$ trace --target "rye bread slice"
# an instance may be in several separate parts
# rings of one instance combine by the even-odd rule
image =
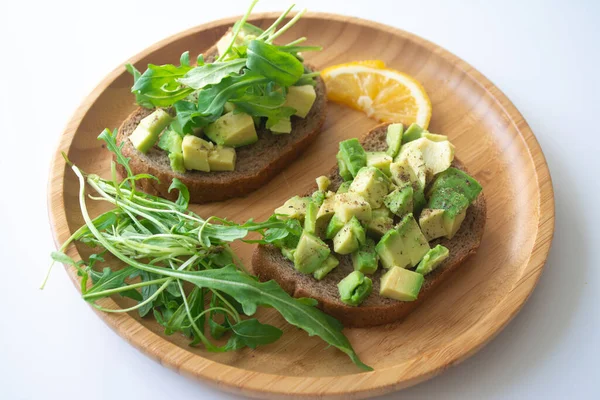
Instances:
[[[198,171],[189,171],[183,174],[172,171],[167,153],[156,146],[144,154],[135,149],[127,138],[135,129],[141,120],[153,111],[143,108],[138,108],[123,122],[118,131],[117,144],[123,143],[122,154],[131,158],[130,166],[134,174],[148,173],[158,178],[159,182],[148,179],[139,180],[139,188],[148,193],[173,200],[177,195],[176,191],[169,193],[168,189],[174,177],[181,180],[189,189],[191,203],[207,203],[245,195],[259,188],[265,184],[284,168],[295,160],[305,148],[315,140],[324,122],[326,113],[326,88],[322,79],[317,77],[316,93],[317,98],[306,118],[291,116],[292,130],[290,134],[275,135],[263,126],[257,128],[258,141],[251,145],[236,148],[237,158],[235,171],[206,172]],[[212,63],[216,52],[216,45],[205,52],[205,60]],[[118,170],[121,175],[125,175],[124,168],[119,165]]]
[[[486,202],[482,192],[467,210],[466,216],[459,230],[452,240],[440,238],[430,242],[432,247],[440,243],[449,249],[451,255],[436,270],[426,276],[417,300],[413,302],[397,301],[379,296],[380,280],[381,276],[386,270],[381,267],[370,277],[373,281],[373,292],[359,307],[348,306],[340,301],[337,283],[353,270],[350,256],[337,256],[341,263],[321,281],[317,281],[310,275],[302,274],[295,270],[293,264],[281,254],[280,250],[271,245],[259,245],[253,253],[253,271],[261,281],[276,280],[282,288],[295,297],[310,297],[317,300],[319,308],[338,319],[346,326],[359,327],[374,326],[393,322],[402,319],[429,297],[440,283],[457,270],[466,258],[475,253],[480,244],[486,220]],[[368,133],[361,141],[366,151],[381,151],[387,148],[385,138],[387,125],[380,125]],[[334,167],[328,175],[332,182],[330,189],[336,191],[343,179],[339,178],[338,167]],[[455,159],[452,166],[468,172],[462,163]],[[314,192],[315,188],[306,194]]]

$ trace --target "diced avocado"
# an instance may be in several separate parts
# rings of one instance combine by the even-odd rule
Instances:
[[[183,139],[182,144],[184,167],[188,170],[197,170],[207,172],[211,171],[208,160],[208,155],[213,146],[212,144],[204,140],[193,135],[186,135]]]
[[[365,274],[373,274],[377,270],[378,266],[378,256],[375,250],[375,242],[371,239],[367,237],[365,244],[356,251],[351,254],[352,261],[354,269],[361,272]]]
[[[338,166],[339,173],[343,180],[346,181],[351,181],[353,178],[352,174],[347,166],[345,161],[342,156],[342,152],[338,152],[336,155]]]
[[[376,246],[376,250],[384,267],[389,268],[396,266],[403,268],[409,265],[414,267],[427,252],[430,248],[411,212],[402,219],[395,229],[388,231],[382,238]]]
[[[282,247],[281,249],[282,255],[292,262],[294,262],[294,257],[295,249],[291,249],[286,247]]]
[[[408,165],[407,161],[403,160],[402,162],[395,162],[390,165],[390,168],[392,180],[399,188],[409,185],[411,185],[413,189],[413,212],[418,214],[425,205],[426,201],[424,194],[425,180],[426,176],[424,171],[419,171],[419,175],[414,171],[412,167]]]
[[[312,273],[318,269],[329,255],[331,251],[329,247],[320,239],[314,235],[307,232],[303,232],[299,242],[294,253],[294,266],[299,272],[307,274]]]
[[[335,202],[334,192],[328,192],[325,197],[321,205],[317,214],[317,229],[322,230],[330,220],[333,216],[335,212],[334,208]]]
[[[448,188],[452,188],[456,191],[464,195],[469,201],[469,203],[473,202],[478,196],[482,189],[481,185],[473,178],[466,173],[453,167],[451,167],[437,175],[435,179],[428,190],[427,196],[431,197],[434,192],[444,187]]]
[[[425,176],[425,183],[429,182],[435,175],[449,168],[454,158],[454,146],[448,141],[435,142],[424,137],[403,145],[398,156],[395,160],[397,162],[405,162],[413,168],[422,181],[423,173]]]
[[[378,240],[386,233],[393,228],[393,224],[392,213],[385,207],[380,208],[372,210],[372,219],[367,223],[366,228],[368,234]]]
[[[292,86],[288,87],[288,91],[284,105],[284,106],[293,108],[296,110],[295,115],[305,119],[316,99],[316,91],[312,85],[304,85],[302,86]]]
[[[408,213],[413,212],[413,194],[414,192],[412,186],[403,186],[405,187],[396,189],[388,194],[384,199],[384,203],[387,208],[393,213],[398,216],[402,216]]]
[[[283,118],[269,128],[273,134],[287,134],[291,133],[292,128],[291,121],[289,118]]]
[[[347,193],[349,189],[352,182],[351,179],[350,181],[346,181],[340,184],[336,193],[340,194],[343,193]]]
[[[183,173],[182,174],[186,172],[186,167],[185,169],[183,154],[181,153],[169,153],[168,155],[170,162],[171,169],[175,172],[179,173]]]
[[[236,107],[235,108],[235,104],[230,102],[226,102],[223,108],[224,112],[223,113],[225,114],[234,111]]]
[[[408,254],[411,260],[410,265],[415,267],[423,257],[430,249],[429,243],[423,234],[418,224],[414,218],[412,213],[408,213],[397,226],[397,230],[400,234],[403,240],[404,245],[404,249]]]
[[[354,138],[343,141],[339,143],[338,162],[342,161],[348,171],[351,175],[351,177],[355,177],[360,169],[366,166],[366,152],[360,144],[358,140]],[[345,178],[342,174],[344,180],[350,180]],[[341,168],[340,170],[340,175],[342,173]]]
[[[324,191],[318,190],[314,192],[313,193],[311,197],[312,201],[317,205],[317,208],[321,206],[325,199],[326,194],[325,193]]]
[[[165,129],[159,138],[158,144],[159,148],[170,153],[177,153],[182,154],[182,142],[183,138],[178,134],[174,131],[170,129]]]
[[[348,192],[347,193],[337,194],[335,196],[335,206],[334,204],[335,211],[339,218],[346,222],[350,221],[350,220],[354,215],[362,222],[368,222],[371,218],[371,206],[362,196],[356,193]]]
[[[437,246],[428,251],[416,268],[415,272],[423,275],[427,275],[438,267],[442,262],[448,258],[449,254],[449,250],[445,247],[438,244]]]
[[[129,138],[134,147],[140,152],[145,153],[151,148],[152,148],[157,141],[161,132],[172,122],[173,118],[165,111],[159,108],[143,119],[142,119]]]
[[[313,277],[317,280],[321,280],[331,271],[338,266],[339,260],[334,256],[331,253],[326,260],[322,264],[318,269],[313,272]]]
[[[424,208],[419,217],[419,224],[424,235],[428,241],[447,235],[444,219],[444,214],[445,210],[441,209],[436,209]]]
[[[448,139],[448,137],[444,135],[429,133],[431,132],[424,131],[426,132],[423,132],[422,136],[432,141],[440,142],[443,141],[447,141]]]
[[[208,160],[211,171],[234,171],[235,167],[236,159],[236,152],[234,148],[230,147],[223,147],[218,145],[209,152]]]
[[[319,207],[317,205],[315,201],[310,201],[306,209],[306,213],[304,223],[304,231],[312,234],[316,234],[316,220]]]
[[[456,234],[466,215],[466,211],[470,203],[468,199],[462,194],[452,188],[446,188],[444,187],[433,192],[427,204],[428,208],[445,210],[443,216],[444,223],[446,231],[446,237],[450,239]]]
[[[325,238],[328,239],[333,239],[337,234],[344,226],[345,222],[340,219],[335,213],[330,220],[328,225],[327,226],[325,234]]]
[[[393,158],[397,156],[399,152],[402,143],[403,131],[403,125],[400,123],[396,123],[388,125],[386,137],[386,142],[388,146],[386,153]]]
[[[367,162],[367,166],[375,167],[379,169],[384,172],[388,176],[390,176],[390,165],[394,159],[384,152],[366,152]]]
[[[319,190],[323,191],[327,191],[331,182],[329,178],[325,176],[318,176],[320,177],[316,178],[316,182]]]
[[[372,217],[373,219],[378,218],[391,218],[393,214],[392,213],[389,209],[385,207],[380,207],[382,208],[373,209],[372,212]]]
[[[294,196],[286,201],[282,206],[274,210],[274,214],[280,214],[279,219],[297,219],[301,221],[304,220],[304,215],[305,217],[307,207],[310,201],[310,198],[304,197]]]
[[[372,208],[378,208],[382,206],[384,198],[388,193],[391,182],[389,178],[380,170],[374,167],[364,167],[359,170],[351,184],[348,191],[350,193],[355,193],[361,196],[368,201]]]
[[[413,141],[422,137],[422,133],[424,132],[423,128],[419,125],[415,123],[412,123],[406,130],[403,135],[402,140],[402,144],[404,144]]]
[[[354,271],[337,283],[341,301],[352,306],[358,306],[368,297],[372,290],[372,280],[359,271]]]
[[[220,117],[214,122],[206,126],[204,130],[205,135],[214,142],[222,146],[237,147],[251,144],[256,142],[258,138],[252,117],[249,114],[229,112]]]
[[[380,286],[380,296],[402,301],[412,301],[416,300],[424,281],[423,275],[409,270],[394,266],[381,277]]]
[[[346,223],[342,229],[337,233],[333,239],[334,251],[339,254],[349,254],[355,251],[366,242],[366,234],[364,229],[356,217],[352,217],[350,221]]]

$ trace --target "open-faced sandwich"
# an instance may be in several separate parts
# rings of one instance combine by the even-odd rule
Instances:
[[[480,244],[486,220],[486,205],[480,184],[469,175],[464,165],[454,158],[454,147],[446,136],[433,134],[413,123],[405,132],[401,124],[385,124],[375,128],[361,140],[351,139],[341,142],[337,158],[338,164],[329,175],[317,178],[317,188],[302,196],[294,196],[274,211],[278,218],[297,221],[302,226],[297,235],[290,235],[277,243],[257,246],[253,258],[253,270],[263,282],[274,279],[288,292],[296,297],[308,297],[316,299],[323,310],[343,322],[345,326],[370,326],[393,322],[405,316],[429,296],[440,283],[455,271],[468,256],[475,253]]]
[[[130,167],[134,174],[147,173],[157,178],[140,180],[140,187],[148,193],[172,199],[175,193],[168,193],[173,177],[181,180],[189,190],[192,202],[201,203],[221,200],[244,195],[263,185],[299,155],[316,137],[325,119],[325,86],[317,71],[303,63],[301,52],[321,49],[319,47],[298,45],[307,38],[300,38],[284,45],[275,45],[274,41],[301,17],[302,11],[278,29],[290,9],[265,30],[245,22],[252,8],[215,45],[199,56],[196,65],[190,65],[189,52],[182,55],[180,65],[148,65],[148,69],[142,74],[131,65],[126,66],[134,77],[133,91],[140,106],[121,125],[117,139],[125,156],[131,158]],[[123,168],[119,167],[121,175],[126,176]]]

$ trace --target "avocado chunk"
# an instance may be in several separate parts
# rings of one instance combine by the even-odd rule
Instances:
[[[465,172],[453,167],[451,167],[437,175],[435,179],[428,190],[427,197],[431,197],[433,193],[444,187],[451,188],[465,196],[469,200],[469,204],[474,201],[482,190],[481,185],[473,178]]]
[[[352,219],[343,226],[338,232],[333,239],[334,250],[336,253],[344,255],[349,254],[359,249],[359,247],[365,244],[366,240],[366,232],[356,217],[352,217]]]
[[[218,145],[209,152],[208,158],[209,166],[211,171],[234,171],[235,167],[236,159],[236,152],[234,148],[230,147],[223,147]]]
[[[361,196],[370,204],[371,208],[380,208],[383,204],[384,198],[388,193],[391,182],[389,178],[380,170],[374,167],[363,167],[357,173],[349,188],[348,193],[355,193]]]
[[[338,214],[334,214],[330,220],[328,225],[327,226],[325,234],[325,238],[330,240],[334,238],[340,230],[344,227],[345,223],[345,222],[340,219],[337,215]]]
[[[178,134],[174,131],[170,129],[165,129],[159,138],[158,144],[159,148],[170,153],[177,153],[182,154],[182,142],[183,138]]]
[[[389,269],[394,266],[404,268],[407,266],[415,266],[427,252],[431,248],[414,218],[412,213],[408,213],[401,221],[396,228],[389,231],[385,234],[376,246],[376,250],[384,267]]]
[[[334,192],[327,192],[327,193],[318,211],[317,216],[317,229],[322,230],[332,218],[335,212],[334,208],[335,202]]]
[[[428,241],[447,235],[446,227],[444,221],[444,214],[445,210],[441,209],[436,209],[424,208],[419,217],[419,224],[424,235]]]
[[[338,288],[341,301],[352,306],[358,306],[369,296],[372,290],[372,280],[359,271],[353,271],[338,283]]]
[[[384,199],[384,203],[387,208],[393,213],[398,216],[402,216],[408,213],[413,212],[413,196],[414,192],[412,186],[403,186],[405,187],[396,189],[388,194]]]
[[[234,103],[228,102],[227,101],[224,105],[223,110],[223,114],[225,114],[234,111],[236,107]]]
[[[326,260],[322,264],[318,269],[313,272],[313,277],[317,280],[321,280],[331,271],[338,266],[339,260],[334,256],[331,253]]]
[[[367,234],[377,239],[381,238],[387,232],[393,228],[393,221],[391,212],[385,207],[380,208],[372,210],[372,219],[367,223],[366,228]]]
[[[193,135],[187,135],[183,138],[182,145],[184,167],[188,170],[197,170],[207,172],[211,171],[208,160],[208,155],[213,146],[212,144],[204,140]]]
[[[456,234],[466,215],[466,211],[470,203],[466,197],[452,188],[442,188],[432,193],[427,206],[432,209],[440,209],[444,210],[443,221],[446,231],[446,237],[450,239]]]
[[[402,144],[404,144],[413,141],[422,137],[422,133],[424,132],[424,129],[419,125],[415,123],[412,123],[406,130],[403,135],[402,140]]]
[[[347,193],[349,189],[352,182],[351,180],[347,181],[346,181],[340,184],[336,193],[340,194],[343,193]]]
[[[366,152],[360,144],[358,139],[354,138],[343,141],[339,143],[339,151],[337,155],[338,163],[340,167],[340,174],[344,180],[349,180],[355,177],[360,169],[366,166]],[[344,174],[341,172],[344,168]]]
[[[371,211],[372,209],[369,203],[360,195],[356,193],[348,192],[347,193],[337,194],[335,196],[335,206],[334,204],[335,211],[339,218],[346,222],[348,222],[354,215],[362,222],[368,222],[371,218]]]
[[[315,201],[310,201],[306,209],[306,213],[304,223],[304,231],[308,233],[316,234],[316,225],[317,215],[319,207]]]
[[[277,217],[280,219],[297,219],[303,221],[306,213],[307,207],[310,201],[310,198],[304,197],[294,196],[286,201],[283,205],[273,211],[276,214],[281,214]]]
[[[375,250],[375,243],[371,238],[367,238],[364,245],[362,246],[356,251],[351,254],[352,263],[355,270],[359,271],[365,274],[373,274],[377,270],[378,266],[378,256]]]
[[[438,244],[437,246],[428,251],[418,265],[415,271],[416,272],[424,276],[428,274],[437,268],[442,262],[448,258],[449,254],[449,250],[445,247]]]
[[[289,118],[282,118],[269,128],[273,134],[287,134],[291,133],[292,128],[291,121]]]
[[[158,108],[149,115],[142,119],[129,138],[134,147],[140,152],[145,153],[151,148],[152,148],[157,141],[161,132],[172,122],[173,118],[165,111],[159,108]]]
[[[295,115],[305,119],[316,99],[316,91],[312,85],[304,85],[300,86],[292,86],[288,87],[288,91],[284,105],[286,107],[290,107],[296,110],[294,114]]]
[[[366,152],[367,162],[367,166],[374,167],[378,168],[388,176],[391,176],[390,169],[390,165],[394,159],[384,152]]]
[[[316,182],[319,190],[323,191],[327,191],[331,182],[329,178],[325,176],[318,176],[320,177],[316,178]]]
[[[182,153],[169,153],[168,156],[170,163],[171,169],[175,172],[180,173],[182,174],[186,172],[186,167],[185,169],[183,155]]]
[[[424,137],[404,144],[395,160],[397,162],[403,162],[412,167],[421,181],[425,178],[425,183],[429,182],[435,175],[449,168],[454,158],[454,146],[448,141],[435,142]]]
[[[402,301],[412,301],[416,300],[424,281],[423,275],[397,266],[394,266],[380,278],[380,296]]]
[[[295,268],[300,272],[306,274],[312,273],[320,267],[330,254],[330,248],[320,239],[311,233],[303,232],[300,238],[299,242],[293,255]]]
[[[220,117],[215,121],[205,127],[204,132],[207,137],[219,145],[233,147],[239,147],[255,143],[258,139],[253,120],[250,115],[243,113],[239,113],[229,112]]]
[[[405,159],[401,162],[393,162],[390,166],[392,181],[400,188],[410,185],[413,189],[413,212],[418,214],[422,208],[426,205],[426,201],[424,193],[426,175],[425,177],[424,171],[419,171],[419,176],[407,162]]]
[[[341,176],[344,181],[351,181],[353,178],[352,174],[349,169],[346,163],[342,157],[342,153],[338,152],[336,155],[336,159],[338,164],[339,175]]]
[[[397,156],[399,152],[402,143],[403,129],[403,125],[400,123],[396,123],[388,125],[386,137],[386,142],[388,147],[386,153],[393,158]]]

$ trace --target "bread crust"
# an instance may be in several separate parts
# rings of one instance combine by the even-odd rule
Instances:
[[[336,284],[353,269],[350,256],[339,256],[340,265],[319,282],[310,275],[304,275],[295,270],[292,262],[286,259],[277,248],[271,245],[258,245],[253,254],[253,270],[261,281],[275,280],[289,293],[295,297],[310,297],[317,300],[319,308],[338,319],[347,327],[366,327],[380,325],[397,321],[405,317],[433,294],[436,288],[464,263],[467,258],[476,253],[483,235],[486,219],[486,202],[483,191],[467,210],[466,216],[459,230],[452,240],[440,238],[431,242],[432,247],[439,244],[449,248],[450,256],[436,270],[426,276],[417,300],[413,302],[397,301],[379,296],[380,277],[386,270],[380,267],[372,277],[373,283],[373,293],[358,307],[348,306],[340,301]],[[380,125],[367,134],[361,141],[367,151],[380,151],[386,149],[385,135],[387,125]],[[333,167],[329,175],[334,190],[341,182],[337,167]],[[468,172],[461,162],[455,159],[452,166]]]
[[[189,188],[191,203],[205,203],[243,196],[263,186],[284,168],[295,160],[317,137],[325,120],[326,112],[326,89],[322,78],[316,77],[317,98],[306,118],[291,116],[292,130],[290,134],[275,135],[263,126],[257,129],[258,142],[236,149],[237,158],[235,171],[210,172],[190,171],[183,174],[174,172],[170,167],[167,153],[155,146],[145,154],[136,150],[127,138],[135,129],[141,119],[150,114],[153,110],[138,108],[122,123],[118,131],[117,144],[123,144],[122,151],[123,155],[131,158],[130,166],[134,174],[147,173],[157,177],[159,181],[148,179],[140,180],[138,186],[147,193],[174,200],[178,193],[168,191],[173,178],[178,178]],[[217,48],[213,46],[205,54],[207,62],[213,60]],[[126,173],[123,166],[118,165],[118,171],[123,177]]]

